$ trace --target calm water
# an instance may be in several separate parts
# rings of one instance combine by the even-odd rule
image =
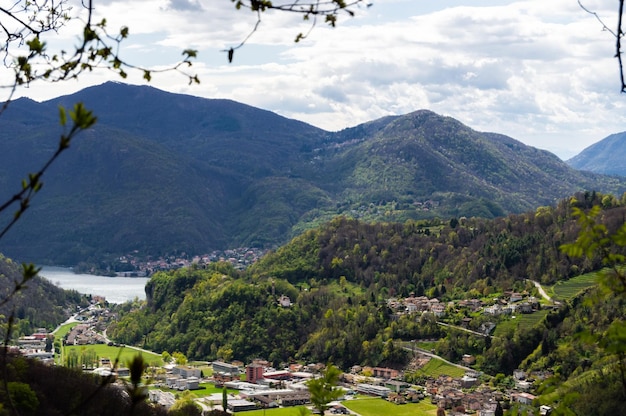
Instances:
[[[110,277],[85,274],[74,274],[71,269],[65,268],[44,266],[40,272],[40,276],[44,277],[56,285],[64,289],[74,289],[80,293],[103,296],[111,303],[121,303],[132,300],[136,297],[140,299],[145,299],[145,293],[144,289],[149,278]]]

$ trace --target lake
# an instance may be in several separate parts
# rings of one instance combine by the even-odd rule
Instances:
[[[113,277],[84,274],[75,274],[71,269],[67,268],[43,266],[39,275],[45,278],[63,289],[74,289],[80,293],[103,296],[111,303],[122,303],[132,300],[136,297],[140,299],[145,299],[145,286],[150,278],[130,277]]]

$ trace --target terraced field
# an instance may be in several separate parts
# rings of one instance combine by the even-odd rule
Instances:
[[[566,281],[559,281],[551,288],[552,296],[558,300],[562,300],[562,301],[570,299],[577,295],[581,291],[590,287],[596,284],[596,273],[590,273],[582,275],[570,279]]]

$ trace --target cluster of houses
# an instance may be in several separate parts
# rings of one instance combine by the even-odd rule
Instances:
[[[482,310],[483,313],[496,316],[504,314],[527,313],[531,313],[539,309],[540,305],[538,299],[532,296],[528,296],[517,292],[507,292],[492,305],[487,306],[479,299],[469,299],[444,303],[435,298],[429,298],[425,296],[415,296],[412,292],[410,296],[402,299],[394,298],[387,299],[387,306],[398,314],[408,314],[429,312],[440,318],[445,316],[447,308],[462,308],[467,309],[471,312],[478,312]]]
[[[195,390],[199,388],[199,385],[202,374],[200,369],[188,366],[173,366],[165,377],[165,385],[169,388],[182,391],[187,390]]]
[[[344,373],[341,378],[341,385],[345,388],[346,396],[356,393],[380,397],[397,404],[416,402],[427,399],[438,406],[447,410],[449,414],[465,414],[469,412],[478,416],[495,416],[498,403],[515,402],[531,406],[536,397],[529,392],[533,384],[533,380],[548,377],[549,374],[538,373],[528,375],[519,369],[514,373],[515,387],[504,392],[493,388],[481,382],[480,372],[467,372],[461,379],[445,376],[427,379],[423,386],[416,387],[402,381],[402,373],[395,369],[380,367],[362,367],[356,366],[348,373]],[[215,385],[238,391],[238,395],[229,395],[227,401],[227,409],[232,413],[262,408],[283,407],[310,404],[310,394],[305,383],[324,367],[320,364],[304,366],[296,363],[283,370],[275,370],[266,361],[256,360],[245,367],[242,362],[228,363],[216,361],[212,363],[213,377],[204,381],[212,381]],[[168,387],[176,390],[197,389],[202,375],[199,369],[186,366],[174,366],[160,380]],[[173,395],[164,392],[150,391],[150,399],[169,407],[174,402]],[[219,406],[223,401],[223,394],[215,394],[198,400],[208,407]],[[348,410],[340,405],[335,405],[330,412],[337,414],[349,414]],[[550,407],[543,406],[539,409],[542,416],[550,413]]]
[[[409,297],[402,299],[391,298],[387,300],[388,307],[400,314],[405,313],[409,314],[416,313],[431,312],[437,317],[441,317],[445,316],[446,305],[435,298],[430,299],[425,296],[421,296],[415,297],[412,292]]]
[[[487,314],[496,316],[505,314],[528,313],[532,313],[540,308],[538,299],[532,296],[524,297],[521,293],[512,292],[508,298],[501,298],[494,304],[484,308],[484,313]]]
[[[212,363],[212,377],[206,381],[212,381],[216,386],[239,391],[237,396],[228,395],[227,408],[230,412],[238,412],[263,408],[296,406],[310,403],[310,394],[306,386],[305,382],[313,377],[313,372],[304,371],[297,365],[287,370],[275,370],[264,360],[255,360],[242,371],[243,363],[238,362],[233,364],[217,361]],[[167,387],[178,390],[197,389],[202,375],[199,369],[186,366],[175,366],[161,379]],[[171,405],[171,396],[166,394],[152,393],[150,399],[165,406]],[[211,407],[222,403],[222,394],[215,394],[202,399],[204,404]]]
[[[101,344],[105,344],[107,341],[103,335],[97,332],[95,328],[92,324],[88,323],[82,323],[75,326],[69,331],[67,335],[63,341],[65,345],[84,345]]]
[[[126,265],[127,271],[122,271],[116,272],[116,276],[127,277],[147,277],[158,271],[164,271],[177,269],[197,265],[201,266],[216,262],[225,261],[231,263],[236,269],[242,269],[254,263],[267,252],[266,250],[250,247],[243,247],[221,251],[216,250],[210,253],[195,256],[185,253],[175,256],[165,256],[154,259],[150,258],[146,259],[139,256],[137,251],[120,257],[116,260],[121,264]]]

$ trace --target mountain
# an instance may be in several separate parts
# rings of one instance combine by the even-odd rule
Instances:
[[[30,172],[36,171],[55,149],[62,130],[58,122],[58,105],[69,107],[80,100],[99,117],[97,125],[81,134],[43,178],[44,186],[25,215],[0,243],[0,251],[14,258],[53,264],[74,264],[83,260],[136,252],[140,255],[159,255],[185,252],[197,254],[219,249],[247,246],[273,247],[304,231],[341,213],[366,220],[401,221],[438,216],[445,218],[465,216],[495,217],[551,204],[581,189],[620,193],[626,188],[626,180],[575,171],[550,153],[527,146],[506,136],[477,132],[453,119],[423,110],[400,116],[386,117],[338,132],[329,132],[270,112],[228,100],[215,100],[164,92],[151,87],[108,83],[41,103],[19,98],[0,117],[0,185],[4,201],[19,190],[19,182]],[[5,224],[14,212],[8,210],[1,218]]]
[[[611,135],[596,143],[586,148],[576,156],[568,160],[567,163],[576,169],[609,175],[615,175],[626,176],[626,132],[622,132]]]

